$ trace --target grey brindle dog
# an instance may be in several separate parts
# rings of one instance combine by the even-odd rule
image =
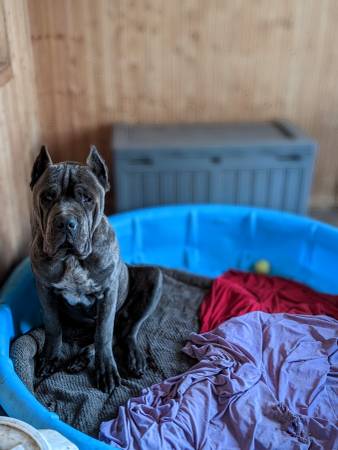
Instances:
[[[138,377],[142,375],[146,367],[146,359],[138,347],[137,334],[142,324],[155,309],[161,296],[163,272],[185,282],[207,289],[211,283],[210,279],[154,266],[128,266],[122,261],[116,236],[104,213],[105,194],[109,189],[107,166],[95,147],[91,148],[86,164],[69,162],[53,163],[46,148],[43,145],[32,169],[31,186],[33,197],[31,262],[43,311],[45,330],[45,343],[38,362],[38,376],[44,377],[64,367],[74,371],[80,370],[94,357],[97,386],[105,392],[111,392],[120,382],[120,376],[113,353],[114,325],[124,345],[124,353],[129,374]],[[93,330],[93,344],[83,349],[77,361],[66,362],[62,350],[62,318],[65,314],[81,327],[91,326]]]

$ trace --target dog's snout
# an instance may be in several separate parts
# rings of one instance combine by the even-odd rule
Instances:
[[[59,215],[55,220],[55,225],[58,230],[63,231],[68,231],[73,232],[76,230],[77,226],[77,221],[75,217],[73,216],[69,216]]]

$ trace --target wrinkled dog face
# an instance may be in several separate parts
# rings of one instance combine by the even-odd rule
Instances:
[[[53,164],[46,148],[43,146],[33,166],[31,186],[33,193],[33,229],[39,226],[43,239],[43,250],[49,257],[62,258],[69,254],[73,254],[83,259],[87,257],[92,251],[92,236],[104,213],[104,200],[105,194],[109,187],[107,167],[95,147],[92,147],[86,165],[68,162]]]

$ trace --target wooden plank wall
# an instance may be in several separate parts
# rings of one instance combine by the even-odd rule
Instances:
[[[338,59],[338,3],[334,0],[235,0],[71,0],[29,0],[29,7],[38,86],[39,103],[44,139],[51,147],[56,158],[84,158],[89,142],[96,142],[108,156],[111,124],[116,121],[137,122],[177,122],[288,118],[304,128],[319,141],[321,149],[317,167],[312,203],[317,206],[331,206],[336,205],[338,161],[336,146],[338,138],[338,91],[337,87]]]
[[[29,176],[34,155],[41,140],[39,131],[37,102],[33,66],[33,59],[30,36],[29,19],[25,0],[4,0],[4,7],[11,62],[11,78],[0,85],[0,229],[0,284],[14,264],[27,252],[27,245],[30,236],[29,213],[30,207]]]
[[[42,141],[48,144],[55,159],[84,159],[90,143],[96,143],[108,159],[112,122],[179,122],[265,119],[284,117],[303,127],[319,141],[321,148],[316,173],[312,202],[315,206],[337,206],[338,180],[338,160],[336,146],[338,139],[338,91],[337,87],[338,59],[338,3],[334,0],[207,0],[3,0],[12,62],[12,78],[0,88],[0,197],[1,211],[0,230],[0,281],[14,262],[27,251],[29,236],[29,175],[33,159]]]

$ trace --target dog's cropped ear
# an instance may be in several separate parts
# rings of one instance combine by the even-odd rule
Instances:
[[[108,176],[108,170],[105,162],[98,151],[93,144],[90,149],[89,155],[87,159],[87,164],[92,171],[94,173],[98,180],[105,190],[105,192],[109,191],[110,187]]]
[[[33,166],[31,174],[31,178],[30,187],[32,190],[34,186],[46,169],[52,162],[51,158],[45,145],[43,145],[40,150],[39,154],[36,159]]]

